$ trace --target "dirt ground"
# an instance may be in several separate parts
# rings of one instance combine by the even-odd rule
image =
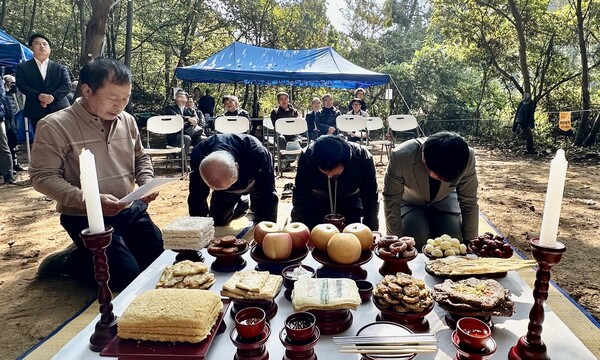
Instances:
[[[96,290],[70,278],[47,280],[36,280],[36,269],[44,257],[69,245],[71,241],[59,223],[59,217],[55,210],[55,202],[32,189],[27,173],[19,173],[17,185],[0,185],[0,313],[4,325],[0,330],[0,359],[13,359],[28,349],[73,315],[87,303],[95,298]],[[599,224],[598,217],[600,206],[600,168],[597,156],[590,161],[570,162],[561,214],[559,239],[565,243],[568,249],[561,262],[553,271],[553,279],[598,319],[600,315],[600,277],[593,271],[600,262]],[[479,147],[477,151],[481,209],[513,245],[530,257],[528,239],[539,233],[543,208],[550,156],[515,157]],[[187,215],[187,181],[181,181],[162,190],[160,196],[150,207],[151,216],[160,228],[178,216]],[[277,183],[280,193],[284,184],[293,180],[293,173],[285,173],[285,178],[278,178]],[[381,183],[386,166],[377,166],[377,172]],[[166,175],[177,176],[177,171],[171,171]]]

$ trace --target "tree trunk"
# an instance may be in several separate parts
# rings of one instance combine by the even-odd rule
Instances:
[[[36,14],[37,10],[38,2],[37,0],[34,0],[31,9],[31,16],[28,33],[29,35],[33,33],[33,31],[35,23]]]
[[[82,60],[86,57],[85,48],[86,41],[85,20],[84,4],[84,0],[80,0],[76,2],[78,7],[79,13],[79,23],[80,37],[81,35],[80,42],[80,61],[79,66],[81,67],[84,63]]]
[[[528,67],[527,62],[527,55],[526,42],[523,24],[521,15],[514,0],[508,0],[511,12],[514,18],[515,25],[515,29],[517,33],[519,44],[519,59],[520,67],[523,78],[523,87],[524,93],[528,93],[531,94],[531,87],[530,76]],[[533,95],[532,98],[533,101]]]
[[[590,101],[589,84],[589,69],[587,49],[587,45],[584,32],[584,17],[582,11],[582,0],[575,0],[578,38],[581,60],[581,70],[582,108],[581,120],[578,126],[574,145],[581,146],[584,140],[588,126],[589,118]]]
[[[125,48],[125,54],[124,61],[125,65],[131,68],[132,54],[132,38],[133,16],[133,0],[128,0],[127,11],[126,29]]]
[[[166,102],[163,107],[167,105],[166,104],[170,102],[173,95],[171,92],[170,85],[170,67],[171,69],[170,62],[170,53],[167,51],[165,51],[165,75],[164,73],[165,79],[165,83]]]
[[[95,58],[100,57],[103,53],[107,28],[108,17],[112,4],[112,0],[91,0],[92,14],[90,19],[87,25],[85,35],[86,33],[85,49],[81,61],[82,65],[85,64]]]
[[[595,120],[591,130],[588,136],[584,142],[583,145],[584,147],[588,147],[592,146],[595,142],[598,134],[600,130],[600,115],[598,115]]]
[[[2,0],[2,13],[0,19],[0,28],[4,29],[5,27],[6,14],[7,4],[7,0]]]

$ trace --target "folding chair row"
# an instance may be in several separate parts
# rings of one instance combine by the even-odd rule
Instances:
[[[175,162],[181,162],[181,168],[182,176],[184,176],[187,168],[187,155],[184,142],[184,121],[182,117],[178,115],[163,115],[159,116],[153,116],[148,119],[146,127],[146,147],[145,151],[150,157],[153,164],[156,162],[164,162],[168,165]],[[178,133],[180,133],[180,146],[176,147],[167,145],[163,148],[156,147],[152,148],[150,145],[150,133],[152,133],[164,135]],[[161,160],[157,160],[156,157],[165,157]]]

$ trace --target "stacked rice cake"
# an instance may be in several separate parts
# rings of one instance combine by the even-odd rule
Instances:
[[[185,260],[165,268],[155,288],[183,288],[206,289],[210,288],[216,281],[215,275],[213,274],[205,264],[188,260]]]
[[[133,300],[118,320],[118,336],[123,339],[129,339],[153,341],[198,343],[207,337],[215,324],[219,314],[223,307],[219,295],[206,290],[178,289],[154,289],[143,293]]]
[[[163,240],[165,249],[184,250],[199,250],[207,246],[214,237],[215,231],[213,218],[209,217],[180,217],[162,228]]]
[[[355,281],[347,278],[323,278],[319,279],[313,278],[301,277],[295,282],[292,294],[292,303],[294,311],[319,310],[332,310],[349,309],[356,310],[361,303],[359,292]]]
[[[266,271],[259,271],[251,270],[246,271],[235,272],[231,278],[224,283],[221,295],[234,299],[273,300],[281,290],[283,279],[281,275],[272,275]]]

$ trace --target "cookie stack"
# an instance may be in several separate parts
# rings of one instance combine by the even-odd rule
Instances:
[[[202,263],[197,262],[193,262],[189,260],[185,260],[165,268],[155,288],[179,288],[202,289],[209,289],[216,281],[214,274],[208,270],[208,267]]]
[[[272,275],[268,272],[251,270],[245,271],[235,272],[231,278],[224,283],[221,295],[234,299],[272,300],[280,292],[283,280],[280,275]]]
[[[214,237],[215,231],[213,218],[209,217],[191,217],[180,217],[162,228],[163,240],[165,249],[182,250],[199,250],[207,246]]]
[[[121,316],[118,323],[118,336],[123,339],[147,340],[152,341],[198,343],[207,337],[215,324],[223,305],[218,295],[209,291],[203,290],[177,289],[155,289],[143,293],[133,300]]]
[[[395,275],[386,275],[383,280],[378,283],[373,291],[374,299],[378,304],[384,308],[400,313],[413,312],[419,313],[424,311],[430,307],[433,303],[430,289],[426,288],[424,280],[414,278],[409,275],[402,273],[398,273]]]

